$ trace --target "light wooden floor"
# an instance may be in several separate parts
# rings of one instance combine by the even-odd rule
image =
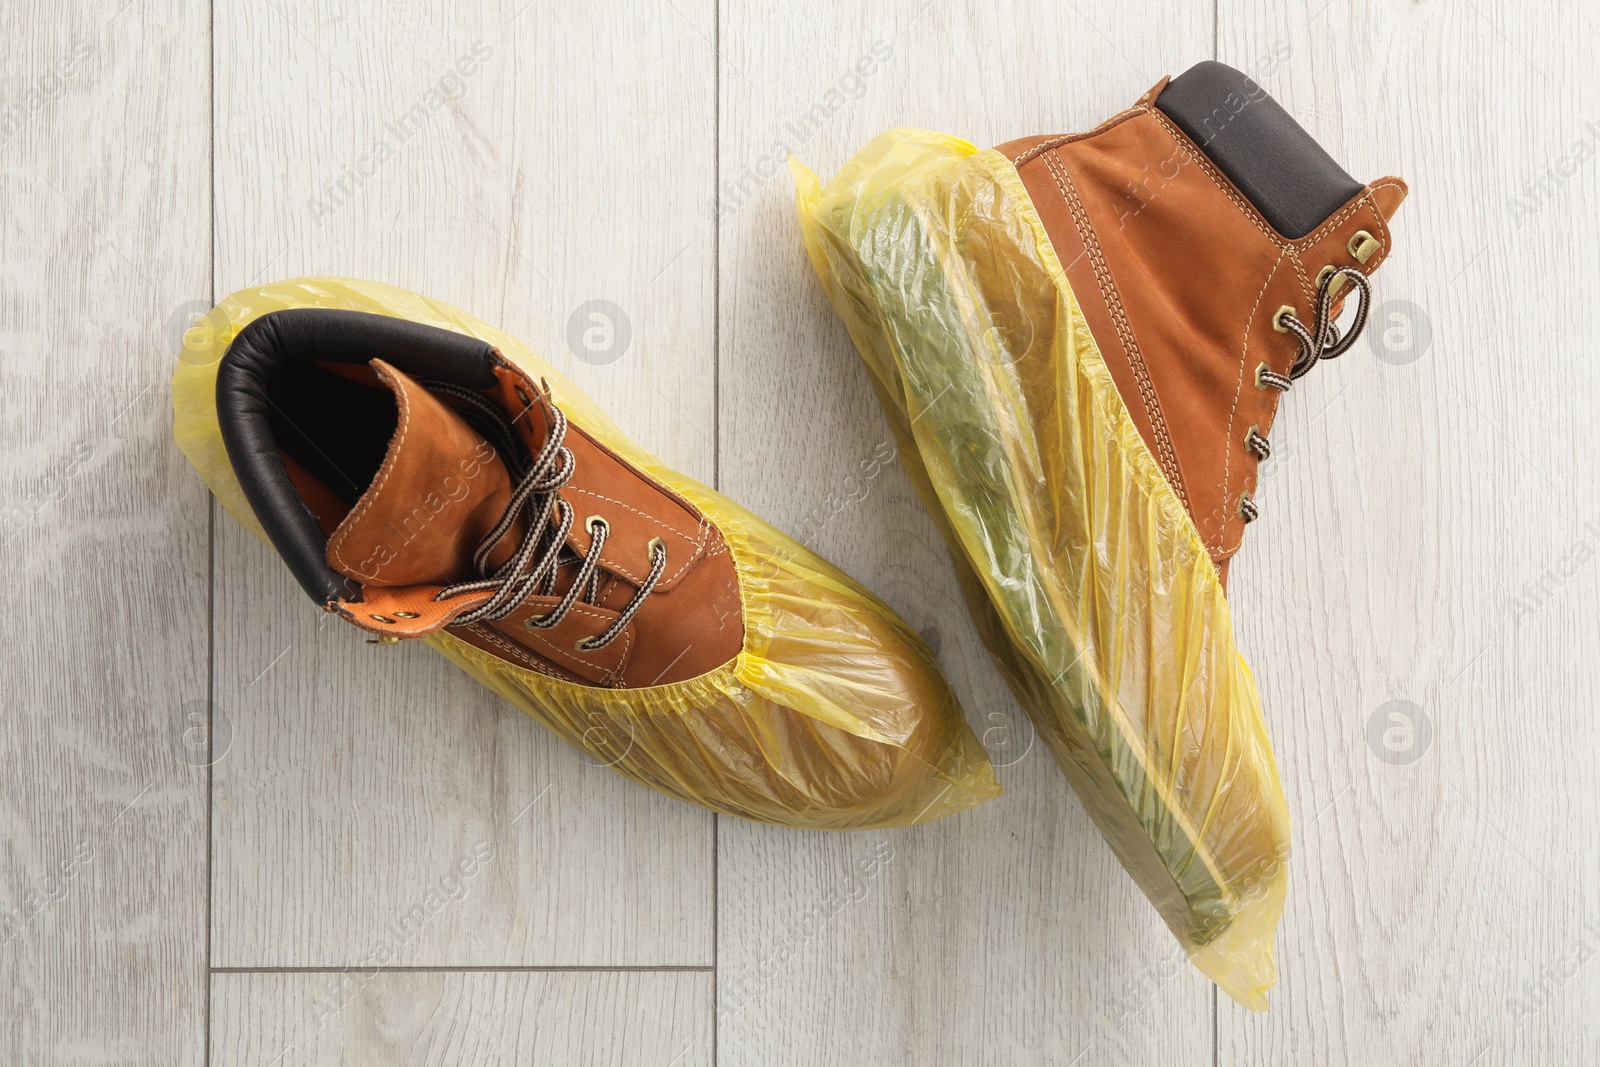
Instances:
[[[1592,3],[1426,0],[968,2],[353,0],[12,0],[0,9],[0,435],[0,608],[6,619],[0,669],[0,1064],[36,1064],[1219,1065],[1600,1063],[1599,473],[1600,171],[1599,9]],[[1240,641],[1258,676],[1296,827],[1274,1010],[1256,1017],[1219,998],[1187,965],[1092,827],[981,655],[936,535],[897,468],[850,477],[888,438],[862,369],[801,254],[783,149],[828,174],[883,128],[919,124],[990,144],[1024,134],[1082,130],[1131,102],[1161,76],[1214,56],[1250,71],[1357,176],[1410,179],[1374,339],[1299,385],[1287,402],[1255,527],[1231,581]],[[309,272],[372,277],[429,293],[515,331],[604,404],[636,439],[822,549],[928,634],[999,764],[1006,796],[970,814],[915,830],[830,836],[749,825],[670,802],[595,767],[421,647],[375,648],[314,612],[277,559],[222,515],[170,442],[169,375],[188,319],[236,287]],[[599,356],[571,342],[597,299],[629,343]],[[873,880],[845,883],[854,862],[892,856]]]

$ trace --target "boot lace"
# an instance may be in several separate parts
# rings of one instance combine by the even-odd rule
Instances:
[[[483,621],[496,621],[517,610],[533,595],[554,596],[558,573],[565,562],[581,561],[580,569],[560,601],[548,613],[526,619],[525,626],[544,630],[559,624],[579,601],[595,604],[601,581],[599,562],[610,526],[597,515],[586,521],[592,542],[582,558],[566,550],[566,542],[574,524],[575,512],[559,493],[575,472],[575,457],[564,444],[568,422],[559,407],[546,401],[536,405],[545,413],[548,434],[537,456],[530,456],[516,432],[514,422],[501,407],[471,390],[445,382],[431,381],[421,383],[431,392],[467,405],[459,414],[497,449],[516,486],[499,521],[478,544],[472,563],[480,578],[451,584],[434,597],[436,601],[491,589],[495,594],[480,606],[458,616],[451,625],[464,626]],[[650,545],[651,569],[638,590],[604,633],[576,642],[580,651],[592,651],[608,645],[620,635],[658,583],[668,561],[665,545],[657,539]],[[521,516],[527,522],[520,547],[502,565],[491,570],[489,556]],[[525,406],[518,419],[537,406],[524,397]]]
[[[1286,311],[1276,318],[1275,323],[1299,341],[1300,351],[1286,375],[1272,370],[1263,364],[1257,369],[1257,381],[1261,386],[1287,392],[1295,381],[1307,374],[1321,361],[1335,359],[1348,351],[1363,332],[1369,316],[1371,296],[1370,282],[1362,272],[1349,267],[1342,267],[1325,274],[1319,285],[1315,316],[1309,328],[1291,312]],[[1333,309],[1340,278],[1351,284],[1357,296],[1356,314],[1348,332],[1342,335],[1335,321]],[[1271,443],[1252,425],[1246,436],[1244,446],[1262,461],[1271,456]],[[1259,508],[1248,493],[1240,498],[1239,512],[1248,524],[1259,516]]]

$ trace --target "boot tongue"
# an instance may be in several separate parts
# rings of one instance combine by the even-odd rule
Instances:
[[[379,359],[370,362],[380,381],[392,391],[398,411],[397,426],[381,468],[363,495],[329,540],[326,555],[330,567],[366,586],[442,585],[478,578],[471,561],[478,544],[501,518],[512,492],[509,473],[495,449],[461,417],[408,376]],[[503,553],[508,545],[504,539],[498,549]]]

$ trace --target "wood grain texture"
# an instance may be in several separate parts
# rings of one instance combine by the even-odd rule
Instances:
[[[896,464],[866,475],[889,436],[864,370],[805,259],[787,172],[770,166],[785,148],[827,178],[873,136],[896,125],[926,126],[986,145],[1031,133],[1083,130],[1131,103],[1162,76],[1211,53],[1210,10],[1182,4],[956,5],[911,1],[870,7],[724,3],[722,10],[721,440],[723,489],[852,572],[940,645],[940,659],[997,760],[1007,796],[959,817],[914,830],[843,837],[789,833],[722,820],[719,841],[719,1035],[722,1067],[760,1063],[1207,1064],[1212,1058],[1210,990],[1174,953],[1171,937],[1115,861],[988,664],[963,608],[944,547]]]
[[[213,1013],[215,1066],[257,1067],[264,1064],[485,1067],[504,1064],[577,1064],[616,1067],[711,1067],[711,976],[704,972],[497,972],[380,972],[371,974],[226,974],[217,976]]]
[[[5,649],[0,664],[7,713],[0,735],[0,1063],[204,1063],[206,846],[205,770],[195,765],[185,731],[204,726],[207,638],[207,498],[171,445],[167,381],[176,347],[174,312],[208,290],[206,4],[184,2],[127,9],[13,2],[0,11],[0,202],[0,270],[0,558]]]
[[[1259,520],[1230,576],[1240,647],[1256,669],[1296,822],[1289,905],[1280,935],[1282,979],[1271,1014],[1257,1017],[1220,1005],[1219,1063],[1589,1064],[1600,1058],[1600,965],[1591,961],[1600,945],[1600,783],[1589,768],[1596,743],[1596,548],[1595,412],[1600,390],[1589,349],[1596,324],[1600,99],[1592,90],[1591,60],[1599,41],[1594,10],[1553,4],[1340,2],[1292,8],[1223,0],[1220,59],[1247,69],[1278,49],[1289,57],[1261,71],[1261,83],[1360,179],[1399,173],[1414,189],[1394,226],[1396,252],[1376,278],[1378,307],[1369,340],[1297,385],[1282,409]],[[1558,162],[1586,140],[1589,161]]]
[[[712,47],[692,18],[709,19],[710,5],[432,4],[352,8],[336,16],[309,0],[268,5],[218,2],[218,291],[297,274],[345,274],[397,283],[471,311],[523,337],[672,464],[705,479],[713,474],[712,221],[701,205],[712,190]],[[219,965],[348,965],[385,953],[394,965],[699,965],[712,959],[710,815],[667,800],[595,766],[424,648],[367,646],[353,629],[325,624],[273,554],[222,516],[217,530],[217,699],[234,724],[232,746],[216,770],[215,962]],[[632,341],[613,361],[568,344],[569,316],[589,299],[608,299],[625,311]],[[458,892],[440,884],[462,859],[482,848],[494,855]]]

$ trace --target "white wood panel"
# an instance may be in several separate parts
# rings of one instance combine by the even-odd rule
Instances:
[[[331,10],[311,0],[265,4],[218,3],[218,290],[304,273],[346,274],[398,283],[470,310],[519,334],[605,404],[625,427],[690,474],[713,474],[712,221],[701,205],[712,190],[713,53],[694,16],[709,24],[710,5],[425,3]],[[233,722],[233,746],[216,768],[215,963],[228,966],[352,964],[390,942],[394,964],[709,964],[712,952],[710,816],[625,782],[582,757],[422,647],[374,648],[337,623],[325,625],[272,554],[222,516],[217,529],[218,696]],[[568,348],[568,317],[589,299],[607,299],[626,310],[632,344],[609,363]],[[482,847],[494,855],[463,891],[398,939],[386,933],[464,857]]]
[[[1596,326],[1600,111],[1591,65],[1599,39],[1593,5],[1476,3],[1412,5],[1363,0],[1291,7],[1227,0],[1221,4],[1221,59],[1241,66],[1284,45],[1293,55],[1261,82],[1361,179],[1398,172],[1415,190],[1395,224],[1396,254],[1377,276],[1376,340],[1392,329],[1387,360],[1366,343],[1297,385],[1285,401],[1259,520],[1230,576],[1242,647],[1257,671],[1296,820],[1289,906],[1280,935],[1282,978],[1273,1013],[1258,1017],[1220,1005],[1219,1063],[1592,1064],[1600,1057],[1600,967],[1589,961],[1600,941],[1600,785],[1592,770],[1597,689],[1594,551],[1596,412],[1600,389],[1591,351]],[[1424,733],[1369,740],[1369,723],[1393,700],[1411,701],[1429,721]],[[1514,201],[1583,141],[1589,150],[1521,211]],[[1395,311],[1414,303],[1411,348]]]
[[[468,1067],[508,1064],[577,1064],[614,1067],[710,1067],[712,1060],[711,976],[705,972],[432,972],[218,974],[213,1002],[215,1066],[402,1064]]]
[[[207,496],[171,443],[168,380],[177,347],[170,324],[180,306],[209,292],[207,8],[200,2],[135,7],[10,3],[0,10],[0,203],[0,438],[0,613],[6,618],[0,684],[7,700],[0,738],[0,1063],[203,1063],[205,1043],[206,774],[184,747],[185,709],[203,710],[207,683]]]
[[[722,1065],[793,1063],[1200,1064],[1212,1061],[1212,1010],[1209,986],[1174,959],[1170,936],[1110,854],[1043,748],[1030,750],[1026,723],[989,666],[962,606],[944,547],[897,465],[865,480],[856,469],[889,439],[865,372],[801,250],[787,171],[765,176],[780,144],[827,177],[873,136],[893,126],[920,124],[988,145],[1031,133],[1083,130],[1128,105],[1160,78],[1212,53],[1210,9],[1183,4],[959,5],[909,0],[885,6],[724,3],[721,38],[721,464],[723,489],[814,546],[886,598],[913,626],[938,635],[942,662],[998,760],[1006,796],[960,817],[915,830],[848,836],[797,834],[722,820],[719,841],[719,1035]]]

